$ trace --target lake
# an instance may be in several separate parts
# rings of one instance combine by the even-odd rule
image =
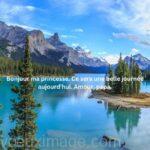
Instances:
[[[121,109],[117,110],[106,104],[107,103],[98,104],[96,100],[88,98],[91,93],[91,89],[85,90],[37,90],[37,85],[40,83],[37,83],[36,88],[34,95],[36,100],[42,104],[42,107],[36,112],[38,113],[37,124],[38,128],[37,137],[40,142],[40,150],[47,150],[49,149],[54,150],[115,150],[119,149],[120,144],[124,142],[126,143],[126,147],[131,150],[142,150],[150,148],[150,109],[131,109],[127,110]],[[4,142],[7,143],[8,137],[8,133],[10,129],[13,125],[9,120],[9,116],[11,113],[11,106],[10,99],[17,97],[15,94],[11,92],[11,85],[4,77],[0,86],[0,102],[3,106],[3,108],[0,112],[1,118],[3,121],[2,127],[4,139]],[[102,143],[101,139],[103,135],[111,136],[117,139],[119,143],[111,144]],[[150,92],[150,82],[143,82],[141,88],[141,92]],[[81,77],[86,76],[93,77],[98,76],[102,77],[104,75],[98,74],[78,74],[75,76]],[[47,84],[55,84],[51,82],[47,82]],[[87,85],[92,84],[87,82],[86,82]],[[103,82],[99,84],[103,86]],[[92,83],[93,84],[97,84],[99,83]],[[82,84],[81,82],[77,84]]]

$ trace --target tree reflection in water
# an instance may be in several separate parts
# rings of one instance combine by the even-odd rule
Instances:
[[[130,136],[132,132],[133,128],[137,126],[140,118],[140,113],[141,113],[140,109],[136,109],[130,108],[131,109],[122,108],[118,109],[117,107],[114,107],[108,104],[107,107],[107,114],[108,116],[112,114],[113,114],[114,118],[114,121],[117,132],[120,132],[121,129],[126,130],[128,134],[128,136]],[[106,107],[106,104],[105,105]]]

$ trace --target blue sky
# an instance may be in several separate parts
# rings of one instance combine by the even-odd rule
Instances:
[[[39,29],[43,31],[47,38],[55,32],[58,32],[62,41],[66,42],[69,46],[75,46],[79,45],[87,51],[91,51],[93,55],[99,57],[103,56],[111,63],[115,63],[118,58],[120,52],[122,52],[123,56],[132,54],[141,53],[150,59],[150,0],[143,0],[145,1],[137,0],[73,0],[0,0],[0,20],[10,24],[22,26],[28,30]]]

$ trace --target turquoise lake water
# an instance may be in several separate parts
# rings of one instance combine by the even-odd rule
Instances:
[[[98,104],[96,100],[87,98],[91,95],[91,90],[48,90],[46,91],[42,90],[38,90],[36,85],[36,90],[34,94],[36,100],[42,104],[42,107],[38,110],[37,127],[38,125],[37,139],[41,142],[40,147],[41,150],[106,150],[118,150],[121,143],[125,142],[128,149],[133,150],[145,150],[149,149],[150,145],[150,109],[133,109],[125,110],[123,109],[117,110],[111,107],[104,103]],[[11,87],[10,83],[3,78],[0,87],[0,102],[3,106],[3,108],[0,112],[1,118],[3,121],[2,127],[4,139],[4,143],[7,143],[8,133],[10,129],[13,125],[9,120],[9,116],[11,113],[11,106],[10,99],[16,96],[10,91]],[[101,142],[101,136],[106,135],[116,138],[119,142],[114,145],[110,144],[109,145]],[[150,92],[150,82],[143,82],[142,84],[141,91],[146,92]],[[91,77],[94,76],[102,76],[104,75],[92,74],[77,74],[78,77],[87,76]],[[55,83],[49,82],[45,82],[48,84],[53,84]],[[87,84],[91,84],[88,81]],[[92,83],[93,84],[99,84],[97,83]],[[100,83],[102,85],[104,83]]]

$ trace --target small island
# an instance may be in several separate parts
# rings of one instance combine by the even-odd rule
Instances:
[[[122,108],[143,108],[150,107],[150,93],[141,93],[137,96],[124,96],[117,94],[119,95],[115,94],[112,94],[107,91],[103,90],[93,90],[92,93],[92,97],[97,98],[95,99],[99,99],[107,103],[108,103],[113,106],[119,108],[117,109]],[[102,102],[98,100],[99,103]]]
[[[92,96],[90,97],[98,99],[98,103],[100,103],[103,101],[115,107],[118,109],[123,107],[124,108],[141,108],[150,107],[150,93],[141,93],[140,91],[141,83],[143,79],[141,69],[140,71],[139,67],[131,57],[129,64],[126,63],[122,58],[121,54],[120,53],[120,58],[117,67],[114,69],[110,66],[105,78],[105,85],[109,87],[109,89],[101,89],[93,90],[92,92]]]

